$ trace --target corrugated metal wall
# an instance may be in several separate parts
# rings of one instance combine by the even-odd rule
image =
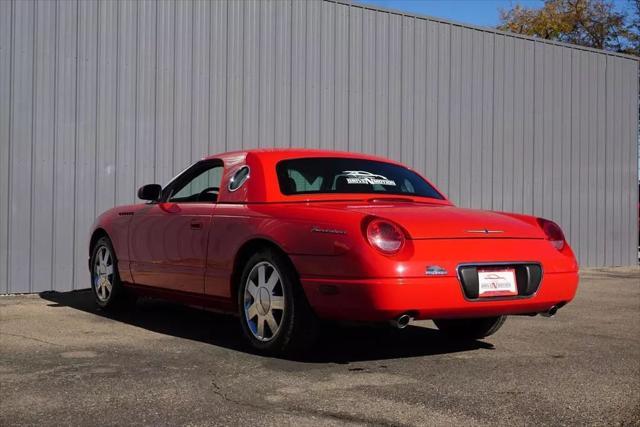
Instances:
[[[433,20],[327,1],[140,1],[0,1],[0,292],[30,292],[88,287],[87,232],[96,215],[116,204],[133,203],[138,185],[165,181],[194,160],[206,154],[241,148],[273,146],[304,146],[370,152],[401,160],[431,177],[458,205],[537,214],[556,220],[565,228],[583,266],[635,264],[637,237],[637,61],[625,57],[549,43]]]

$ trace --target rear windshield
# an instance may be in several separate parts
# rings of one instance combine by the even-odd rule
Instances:
[[[363,193],[417,196],[438,199],[445,199],[434,188],[415,173],[401,166],[383,162],[352,158],[303,158],[279,161],[276,168],[281,192],[286,195],[332,193]]]

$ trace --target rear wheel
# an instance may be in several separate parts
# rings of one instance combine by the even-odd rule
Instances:
[[[120,280],[117,265],[117,260],[113,247],[109,238],[105,236],[99,239],[93,247],[91,261],[91,270],[92,288],[95,298],[97,304],[104,309],[108,310],[120,308],[130,299]]]
[[[454,338],[463,339],[480,339],[492,335],[500,329],[506,320],[506,316],[499,316],[495,317],[460,319],[434,319],[433,321],[441,332]]]
[[[269,354],[291,354],[303,351],[314,342],[316,329],[316,320],[302,290],[295,272],[284,255],[272,249],[263,249],[251,257],[244,266],[238,291],[238,304],[241,323],[246,338],[255,349]]]

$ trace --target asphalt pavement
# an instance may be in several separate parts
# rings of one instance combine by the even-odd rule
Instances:
[[[244,345],[237,319],[156,300],[142,299],[132,311],[110,316],[96,309],[89,291],[0,297],[0,425],[232,425],[252,423],[262,425],[540,425],[611,424],[640,425],[640,269],[627,269],[590,270],[582,273],[577,298],[552,318],[511,317],[497,334],[484,340],[458,343],[443,338],[430,321],[416,322],[401,332],[378,327],[327,327],[315,349],[300,361],[255,355]]]

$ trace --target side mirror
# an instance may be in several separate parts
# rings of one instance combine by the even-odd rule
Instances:
[[[162,188],[159,184],[148,184],[143,186],[138,189],[138,198],[143,199],[141,200],[157,201],[160,197],[161,192]]]

